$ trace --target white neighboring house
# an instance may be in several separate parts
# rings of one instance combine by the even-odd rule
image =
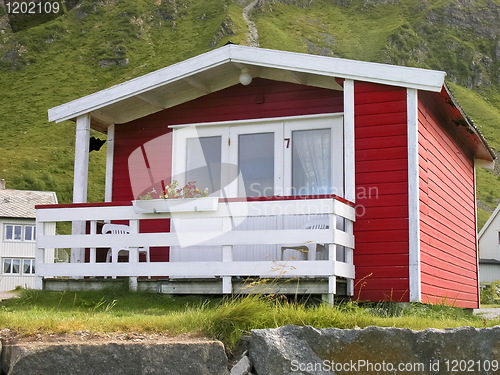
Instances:
[[[500,204],[499,204],[479,233],[479,256],[480,254],[479,265],[480,270],[479,274],[481,283],[496,281],[500,281]]]
[[[35,276],[36,221],[35,205],[57,204],[57,198],[55,192],[32,191],[5,189],[5,180],[0,180],[0,259],[1,263],[0,286],[0,291],[8,291],[20,286],[24,288],[34,288]],[[46,253],[45,262],[54,262],[54,251]]]

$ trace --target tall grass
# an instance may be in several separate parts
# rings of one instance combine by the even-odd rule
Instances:
[[[314,326],[320,328],[334,327],[341,328],[367,327],[372,325],[418,329],[469,326],[480,327],[494,325],[495,321],[486,321],[465,312],[461,309],[444,306],[408,305],[404,308],[393,304],[382,304],[363,306],[353,303],[344,303],[331,306],[312,300],[301,303],[291,301],[283,297],[252,295],[228,298],[210,298],[197,296],[177,297],[148,293],[131,293],[119,288],[102,291],[82,292],[54,292],[27,290],[22,292],[19,298],[0,302],[0,326],[22,334],[31,334],[47,332],[65,333],[74,331],[163,333],[171,335],[190,333],[220,340],[230,348],[234,348],[241,336],[253,329],[278,327],[289,324]]]

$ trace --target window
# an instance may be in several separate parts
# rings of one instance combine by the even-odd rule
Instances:
[[[196,185],[203,190],[208,187],[210,194],[220,190],[221,186],[221,136],[214,136],[212,137],[204,137],[187,139],[186,150],[186,182],[192,181],[196,181]]]
[[[258,133],[256,134],[243,134],[239,135],[238,144],[238,164],[243,182],[240,186],[239,196],[259,196],[274,195],[274,133]]]
[[[20,274],[20,264],[21,260],[19,259],[10,259],[8,258],[3,260],[3,273],[6,274]]]
[[[25,274],[35,274],[35,260],[33,259],[23,259],[22,262],[23,266],[22,267],[22,273]]]
[[[35,275],[35,259],[29,258],[30,259],[24,258],[3,258],[3,267],[2,265],[3,274],[19,275],[23,274],[24,275]]]
[[[201,189],[209,188],[210,193],[219,194],[220,188],[224,188],[223,196],[232,197],[256,197],[288,195],[311,195],[334,194],[342,196],[344,192],[343,169],[344,164],[343,145],[343,120],[341,116],[317,116],[249,121],[243,124],[236,122],[229,122],[224,124],[181,127],[174,127],[174,151],[173,178],[181,182],[196,181],[196,185]]]
[[[36,227],[34,226],[24,226],[24,240],[27,241],[33,241],[36,239],[35,235],[36,231]]]
[[[4,239],[8,241],[35,241],[36,237],[36,227],[33,225],[22,225],[6,224],[5,229],[4,233],[5,233]]]

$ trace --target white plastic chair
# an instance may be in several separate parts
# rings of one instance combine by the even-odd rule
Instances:
[[[290,246],[286,245],[281,247],[281,260],[288,260],[294,259],[299,260],[316,260],[317,254],[319,252],[326,252],[326,248],[323,244],[313,241],[309,241],[301,245],[295,246]],[[304,224],[303,229],[329,229],[329,225],[328,218],[321,219],[317,219],[308,221]],[[285,250],[293,250],[299,252],[300,257],[290,257],[287,259],[285,257]]]
[[[130,234],[130,228],[128,225],[116,224],[105,224],[102,228],[102,234]],[[106,263],[111,263],[109,262],[118,263],[118,256],[123,252],[127,253],[129,256],[131,248],[127,247],[111,247],[107,254],[106,259]],[[150,263],[150,251],[149,247],[141,247],[137,249],[140,255],[142,253],[146,255],[146,261]]]

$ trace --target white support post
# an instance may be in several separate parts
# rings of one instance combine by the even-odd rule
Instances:
[[[74,175],[73,198],[73,203],[87,203],[88,174],[89,156],[90,125],[90,114],[85,114],[78,117],[76,121],[76,133],[75,152]]]
[[[106,166],[105,189],[105,202],[112,202],[113,175],[114,148],[115,140],[115,124],[110,124],[107,129],[107,143]]]
[[[418,136],[418,90],[407,88],[407,118],[408,140],[408,193],[409,215],[409,294],[410,302],[421,302],[421,277],[420,254],[420,232],[419,169]]]
[[[344,165],[344,191],[345,189],[344,197],[351,202],[355,202],[356,197],[355,180],[355,138],[354,127],[355,121],[354,90],[354,81],[350,79],[345,79],[344,84]]]
[[[78,117],[76,121],[76,134],[75,151],[74,174],[73,199],[73,203],[87,203],[88,176],[89,154],[90,126],[90,114],[87,113]],[[76,263],[84,263],[84,248],[71,248],[71,262]],[[72,223],[72,234],[76,235],[85,234],[85,222],[76,221]]]

